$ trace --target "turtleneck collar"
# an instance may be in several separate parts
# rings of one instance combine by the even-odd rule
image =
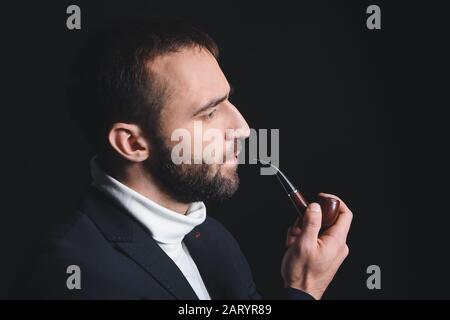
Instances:
[[[130,188],[125,185],[106,173],[99,165],[96,156],[91,161],[90,165],[92,178],[93,178],[92,185],[113,198],[119,204],[145,226],[151,233],[154,240],[160,245],[165,245],[171,247],[180,245],[185,235],[189,233],[193,228],[202,223],[206,217],[206,208],[204,203],[200,201],[191,203],[185,215],[181,214],[162,206]]]

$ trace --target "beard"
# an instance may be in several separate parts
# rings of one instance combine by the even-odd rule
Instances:
[[[237,173],[237,166],[234,168],[227,168],[228,172],[225,176],[221,170],[221,164],[194,164],[193,161],[189,164],[175,164],[172,160],[171,155],[172,149],[159,134],[153,134],[152,137],[153,156],[144,161],[145,170],[151,175],[162,190],[174,199],[182,203],[189,203],[199,201],[222,201],[231,198],[238,188],[239,184],[239,177]]]

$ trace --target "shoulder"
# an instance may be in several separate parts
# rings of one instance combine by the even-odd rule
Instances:
[[[87,259],[91,258],[95,258],[95,255],[104,248],[109,246],[109,243],[95,224],[83,211],[78,210],[61,224],[59,224],[45,240],[43,244],[42,252],[48,256],[57,256],[62,259],[81,258]]]
[[[41,244],[37,255],[29,261],[22,278],[18,280],[16,286],[13,290],[14,294],[20,298],[66,299],[90,298],[90,296],[100,296],[114,285],[108,276],[108,266],[114,250],[95,225],[91,219],[79,210],[57,227]],[[82,276],[84,288],[88,283],[95,282],[97,290],[74,290],[68,287],[68,282],[71,275],[77,276],[76,273]]]

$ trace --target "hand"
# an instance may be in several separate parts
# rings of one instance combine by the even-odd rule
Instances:
[[[293,226],[289,228],[286,242],[287,250],[283,258],[281,270],[285,286],[295,288],[310,294],[316,299],[320,299],[342,263],[348,255],[349,249],[346,243],[348,233],[352,220],[353,214],[341,199],[333,195],[321,193],[320,196],[332,197],[340,200],[339,213],[336,223],[327,229],[319,236],[319,232],[321,227],[322,216],[320,204],[315,203],[311,203],[306,210],[303,219],[302,229],[300,228],[298,218]]]

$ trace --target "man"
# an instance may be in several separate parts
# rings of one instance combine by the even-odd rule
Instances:
[[[260,299],[247,262],[234,238],[220,223],[206,214],[205,200],[223,200],[231,197],[238,187],[237,162],[237,142],[249,136],[249,127],[237,108],[229,101],[231,87],[217,63],[218,47],[208,35],[188,23],[170,19],[156,19],[146,23],[110,30],[90,40],[75,64],[69,87],[70,111],[98,155],[91,162],[92,182],[78,211],[49,240],[45,251],[40,257],[23,293],[29,298],[133,299]],[[299,221],[289,229],[281,270],[286,290],[286,299],[320,299],[348,252],[346,238],[353,215],[341,199],[339,217],[335,225],[319,236],[321,221],[320,205],[313,203],[307,208],[301,229]],[[194,135],[195,123],[201,122],[203,130],[214,129],[220,133],[220,141],[199,141],[203,149],[211,143],[220,146],[215,157],[226,161],[214,163],[174,163],[172,151],[176,143],[171,137],[176,130],[182,129]],[[199,153],[194,153],[187,158],[198,160]]]

